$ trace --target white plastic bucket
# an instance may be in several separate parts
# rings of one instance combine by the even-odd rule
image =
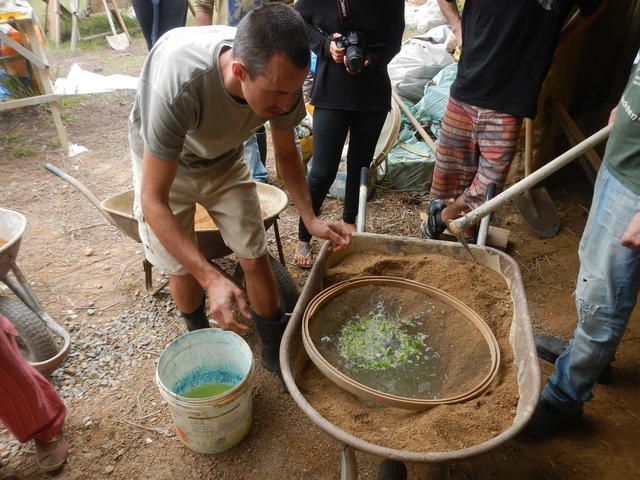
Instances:
[[[190,332],[171,342],[160,355],[156,371],[156,381],[162,398],[168,403],[178,436],[185,445],[196,452],[209,454],[222,452],[234,446],[244,438],[250,429],[252,418],[251,376],[253,368],[253,356],[249,346],[239,335],[215,328],[208,328]],[[235,385],[229,390],[216,396],[205,398],[188,398],[181,395],[199,386],[208,383],[224,383]]]

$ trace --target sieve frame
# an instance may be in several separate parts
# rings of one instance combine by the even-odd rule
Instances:
[[[309,357],[315,365],[327,378],[340,387],[357,396],[382,405],[414,411],[424,411],[439,405],[461,403],[481,395],[487,390],[497,375],[501,357],[498,343],[491,329],[481,316],[457,298],[441,290],[419,282],[394,276],[362,276],[337,283],[321,291],[307,305],[302,318],[302,338],[304,347]],[[491,358],[491,367],[483,379],[472,389],[454,396],[437,399],[417,399],[389,394],[372,388],[354,380],[341,372],[323,357],[314,345],[309,329],[309,324],[315,313],[332,299],[352,288],[371,285],[376,286],[389,286],[413,290],[442,301],[455,309],[471,322],[480,332],[487,345]]]

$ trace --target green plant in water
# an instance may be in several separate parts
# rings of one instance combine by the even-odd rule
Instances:
[[[352,319],[345,323],[338,334],[337,347],[339,354],[357,367],[367,369],[384,369],[393,368],[422,355],[425,344],[426,335],[421,333],[413,334],[408,333],[404,327],[415,325],[409,319],[391,318],[381,313],[373,313]]]

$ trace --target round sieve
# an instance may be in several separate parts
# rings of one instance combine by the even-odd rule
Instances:
[[[423,410],[442,404],[463,402],[484,392],[495,377],[501,359],[497,342],[489,327],[479,315],[456,298],[440,290],[411,280],[387,276],[367,276],[340,282],[322,291],[308,304],[303,317],[303,342],[308,355],[321,372],[336,384],[357,396],[379,404],[413,410]]]

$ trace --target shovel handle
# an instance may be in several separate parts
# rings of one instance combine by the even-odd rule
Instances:
[[[510,200],[521,194],[583,154],[584,152],[605,140],[608,136],[611,130],[613,125],[610,124],[589,137],[522,180],[514,184],[491,200],[485,203],[476,209],[461,217],[450,222],[448,226],[451,232],[456,236],[460,235],[462,231],[471,226],[476,224],[480,219],[493,212]]]

